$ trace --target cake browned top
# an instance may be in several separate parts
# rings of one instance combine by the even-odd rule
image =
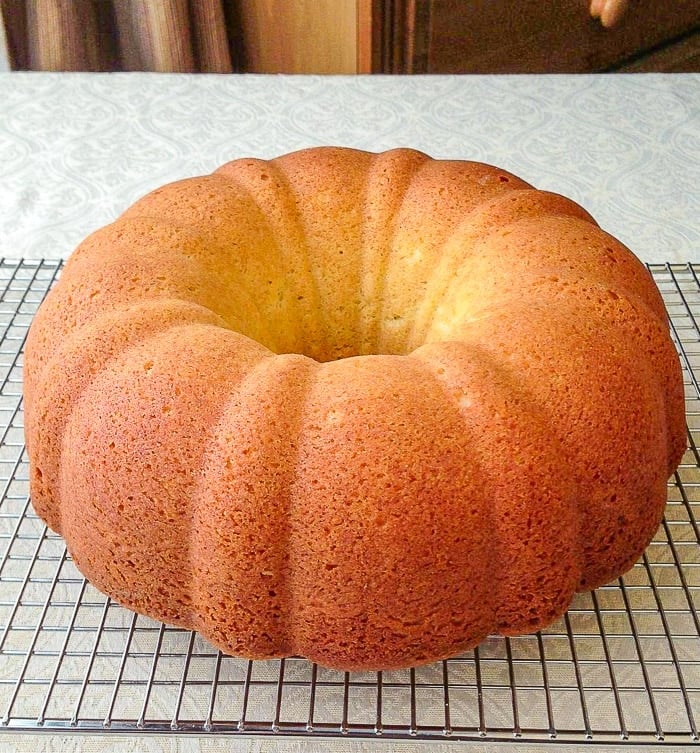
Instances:
[[[271,160],[237,159],[208,176],[172,183],[139,200],[114,223],[92,234],[74,253],[32,325],[25,356],[25,407],[33,502],[39,515],[63,534],[78,566],[94,583],[121,602],[158,618],[200,630],[224,650],[249,656],[305,655],[337,668],[403,666],[455,654],[491,632],[533,631],[562,613],[576,589],[595,587],[630,567],[658,527],[665,503],[666,480],[686,447],[682,381],[661,298],[644,266],[575,202],[534,188],[503,170],[478,163],[434,160],[410,149],[376,154],[322,147]]]

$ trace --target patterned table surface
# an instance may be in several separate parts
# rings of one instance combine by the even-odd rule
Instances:
[[[631,247],[644,262],[700,261],[700,74],[667,75],[362,77],[208,76],[142,74],[0,74],[0,256],[65,258],[87,233],[107,223],[143,193],[168,181],[209,171],[227,160],[244,156],[269,157],[311,145],[337,144],[372,150],[408,145],[438,157],[474,159],[500,165],[537,186],[563,193],[584,205],[607,230]]]
[[[376,151],[397,146],[411,146],[437,157],[473,159],[498,164],[539,187],[563,193],[584,205],[604,227],[628,245],[646,262],[700,262],[700,75],[636,75],[460,77],[327,77],[0,73],[0,257],[64,259],[87,233],[107,223],[143,193],[165,182],[209,171],[229,159],[246,156],[267,157],[318,144],[338,144]],[[319,750],[319,741],[232,740],[147,738],[25,737],[2,734],[1,751],[48,750],[220,751]],[[461,745],[436,743],[397,744],[332,741],[326,750],[353,751],[391,749],[405,752],[462,750]],[[557,750],[557,746],[522,746],[526,751]],[[492,748],[478,745],[466,747],[473,752]]]

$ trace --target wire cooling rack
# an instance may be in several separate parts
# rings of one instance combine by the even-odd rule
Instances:
[[[372,673],[345,673],[326,670],[301,659],[254,662],[223,656],[196,634],[162,625],[122,608],[98,592],[75,570],[62,542],[34,514],[28,498],[28,465],[24,446],[21,386],[22,349],[32,316],[60,270],[59,262],[0,262],[0,730],[64,732],[223,733],[355,737],[577,742],[697,743],[700,720],[700,529],[700,458],[697,447],[700,424],[700,290],[699,267],[692,265],[651,265],[651,271],[665,299],[684,370],[690,448],[669,485],[669,502],[664,522],[640,562],[621,579],[594,592],[577,596],[568,614],[539,634],[515,638],[494,637],[462,656],[413,670]]]

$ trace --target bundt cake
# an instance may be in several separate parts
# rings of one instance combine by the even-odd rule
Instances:
[[[573,201],[532,187],[504,170],[473,162],[436,160],[406,148],[375,154],[342,148],[313,148],[270,160],[238,159],[209,175],[168,184],[135,203],[116,222],[92,234],[74,252],[31,326],[24,359],[26,440],[31,466],[31,497],[37,514],[64,537],[76,565],[92,583],[125,606],[168,623],[196,629],[226,653],[258,658],[298,654],[342,670],[405,667],[457,654],[488,635],[533,632],[564,613],[574,593],[608,582],[631,567],[655,533],[666,505],[667,481],[685,449],[683,383],[662,300],[646,268]]]

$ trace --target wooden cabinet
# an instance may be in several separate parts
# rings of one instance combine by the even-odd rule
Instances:
[[[359,10],[356,0],[235,0],[233,4],[238,65],[245,72],[278,73],[358,73],[357,59]]]
[[[237,0],[243,70],[264,72],[315,73],[499,73],[588,72],[610,70],[700,70],[700,0],[632,0],[629,11],[617,27],[608,30],[589,16],[589,0],[346,0]]]
[[[385,26],[389,20],[390,32],[373,39],[373,70],[397,73],[443,73],[590,72],[613,68],[690,33],[700,25],[700,0],[677,0],[673,3],[654,0],[635,0],[618,26],[608,30],[589,16],[589,0],[560,0],[556,3],[537,0],[383,0],[373,3],[372,13],[381,15]]]

